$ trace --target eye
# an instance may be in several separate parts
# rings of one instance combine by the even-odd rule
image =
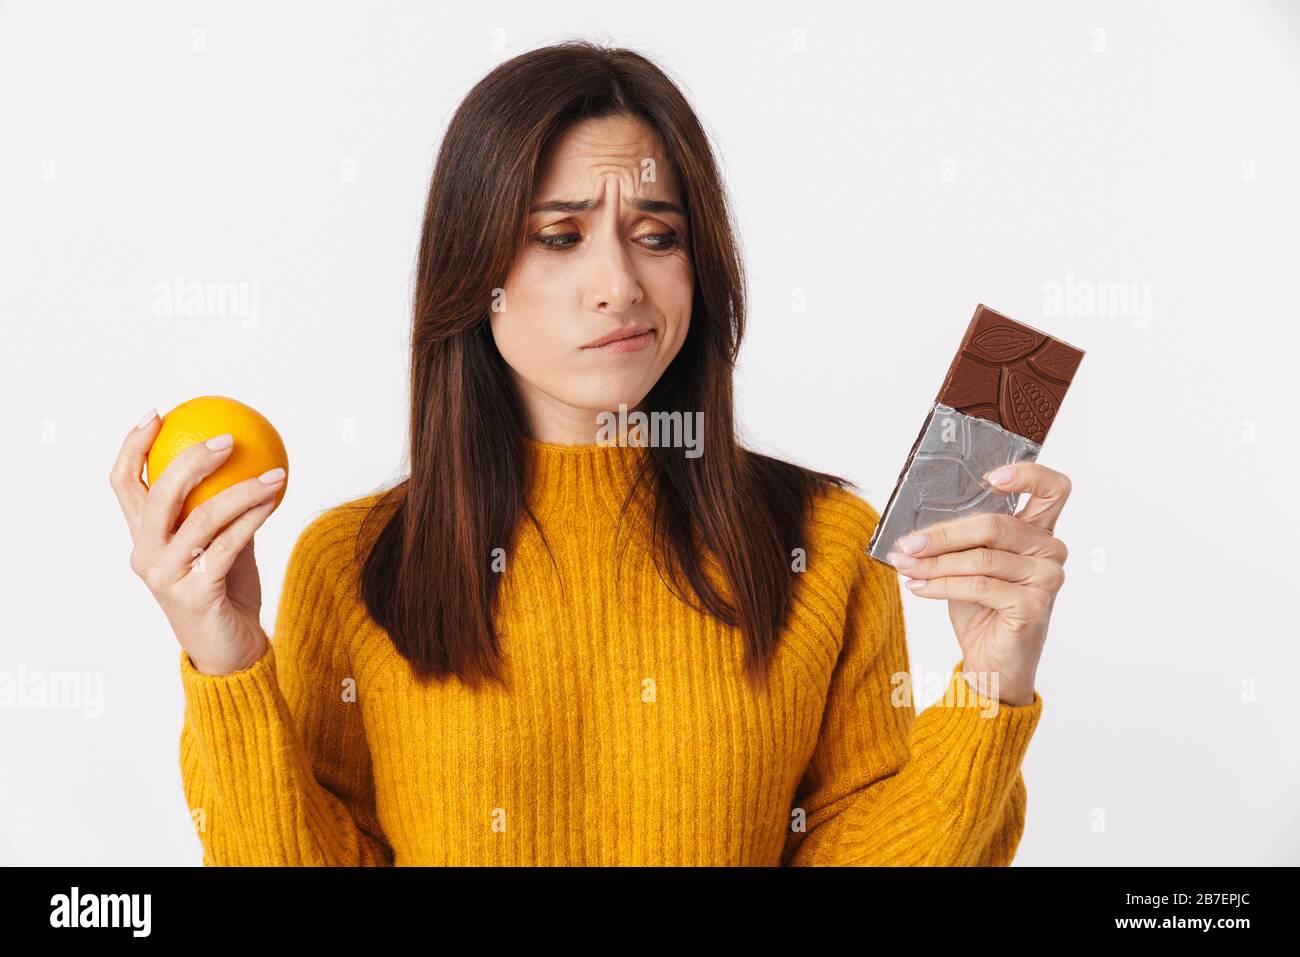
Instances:
[[[562,233],[535,237],[535,241],[548,248],[553,248],[557,249],[566,248],[574,244],[566,240],[577,240],[581,238],[578,233]]]
[[[638,238],[638,241],[647,239],[656,241],[656,243],[647,248],[658,250],[667,250],[675,248],[678,244],[679,240],[675,232],[666,232],[668,233],[650,234]]]

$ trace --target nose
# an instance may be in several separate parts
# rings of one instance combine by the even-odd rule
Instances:
[[[629,253],[615,230],[601,229],[599,235],[591,238],[590,254],[587,262],[590,273],[586,278],[587,298],[587,308],[595,312],[622,313],[641,300],[642,294]]]
[[[642,299],[643,292],[637,280],[634,264],[625,240],[620,234],[620,202],[621,184],[617,177],[611,177],[607,183],[598,221],[590,238],[590,250],[585,263],[590,273],[586,276],[587,308],[592,311],[617,314],[624,312]]]

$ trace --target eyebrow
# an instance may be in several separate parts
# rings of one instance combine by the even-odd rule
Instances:
[[[540,212],[554,212],[581,213],[600,206],[600,200],[552,200],[530,207],[530,214]],[[660,200],[638,199],[631,203],[633,208],[643,212],[658,213],[674,213],[685,217],[685,212],[680,206],[672,202]]]

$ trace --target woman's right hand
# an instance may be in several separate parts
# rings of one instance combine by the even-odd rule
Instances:
[[[232,440],[228,434],[193,444],[175,457],[149,487],[141,479],[147,456],[162,421],[157,414],[127,435],[109,477],[135,543],[130,558],[131,569],[145,582],[163,610],[179,642],[199,672],[221,676],[247,668],[263,656],[269,643],[260,623],[261,588],[253,551],[253,533],[273,511],[277,492],[285,479],[281,469],[239,482],[196,507],[177,529],[182,503],[195,486],[229,457],[234,443],[215,449],[209,446]]]

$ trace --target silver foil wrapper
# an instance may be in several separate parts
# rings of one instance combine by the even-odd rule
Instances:
[[[1021,494],[1001,492],[987,484],[982,477],[997,467],[1017,461],[1036,461],[1042,446],[989,420],[963,413],[937,402],[927,417],[869,543],[866,554],[888,565],[886,554],[896,550],[896,541],[914,531],[972,514],[994,512],[1014,515]]]

